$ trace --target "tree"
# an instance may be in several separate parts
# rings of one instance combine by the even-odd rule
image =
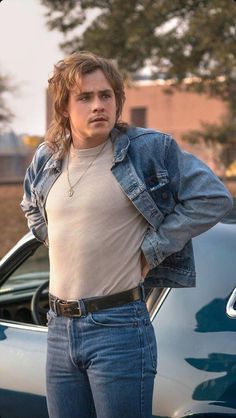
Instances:
[[[65,36],[65,41],[60,45],[67,54],[77,50],[89,50],[115,60],[122,71],[133,75],[148,63],[154,70],[153,75],[172,80],[172,86],[179,88],[186,78],[191,81],[186,88],[205,93],[220,98],[227,103],[228,113],[221,125],[206,125],[202,131],[195,132],[195,137],[206,134],[204,139],[226,142],[236,141],[236,2],[232,0],[176,0],[172,2],[163,0],[133,0],[129,1],[119,0],[40,0],[48,8],[47,23],[51,30],[60,30]],[[90,20],[89,24],[83,28],[82,24],[86,21],[86,14],[89,11],[97,12],[96,17]]]
[[[4,94],[9,92],[13,89],[10,85],[9,79],[6,75],[0,74],[0,131],[1,131],[5,125],[11,121],[13,117],[13,113],[10,111],[5,102]]]

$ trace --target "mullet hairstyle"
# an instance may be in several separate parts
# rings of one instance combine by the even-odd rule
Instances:
[[[57,153],[57,158],[59,159],[65,156],[69,149],[71,141],[71,131],[69,119],[65,114],[66,109],[68,102],[70,91],[76,86],[80,87],[81,83],[81,79],[83,75],[91,73],[99,69],[101,70],[110,84],[114,91],[116,103],[116,122],[115,126],[120,130],[124,130],[128,125],[119,121],[122,111],[125,98],[124,85],[122,77],[111,61],[86,51],[81,52],[76,52],[64,59],[59,61],[54,67],[53,75],[48,81],[49,85],[48,90],[52,100],[53,114],[53,118],[45,137],[46,141],[54,153]]]

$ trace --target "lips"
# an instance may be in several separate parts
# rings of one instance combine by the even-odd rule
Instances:
[[[107,120],[107,118],[103,117],[95,117],[97,118],[93,118],[90,122],[90,123],[99,122],[106,122]]]

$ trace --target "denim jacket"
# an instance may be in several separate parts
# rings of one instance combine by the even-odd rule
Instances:
[[[150,269],[145,281],[145,285],[156,287],[190,287],[195,286],[195,275],[194,259],[191,238],[200,234],[215,225],[232,207],[232,198],[223,184],[205,164],[189,153],[182,151],[171,136],[157,131],[140,128],[129,128],[124,132],[119,132],[115,127],[111,133],[111,138],[114,148],[114,156],[111,169],[113,174],[124,192],[148,223],[148,228],[143,240],[141,248],[146,258]],[[24,185],[24,195],[21,206],[28,220],[28,225],[37,239],[46,244],[47,240],[47,219],[45,209],[45,203],[49,191],[55,181],[61,173],[62,163],[50,149],[47,144],[43,142],[37,150],[31,164],[26,173]]]

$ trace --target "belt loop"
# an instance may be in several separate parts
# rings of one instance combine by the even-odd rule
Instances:
[[[58,299],[55,299],[53,302],[54,311],[57,317],[59,315],[60,313],[58,310],[58,304],[57,303]]]
[[[145,291],[143,283],[140,283],[141,297],[142,300],[145,301]]]
[[[87,312],[85,304],[83,299],[80,299],[80,308],[82,315],[83,316],[87,316],[88,312]]]
[[[53,297],[53,296],[49,294],[50,306],[54,313],[58,316],[59,313],[57,307],[57,301],[60,299]]]

